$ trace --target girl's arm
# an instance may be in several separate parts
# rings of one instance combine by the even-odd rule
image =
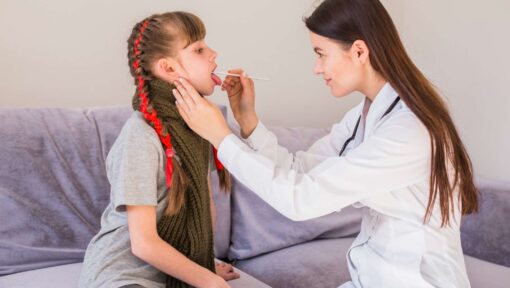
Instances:
[[[240,278],[240,274],[236,272],[231,264],[221,263],[215,263],[216,273],[222,278],[227,281],[228,281]],[[211,171],[209,168],[208,181],[208,186],[210,198],[210,204],[211,214],[213,233],[214,234],[216,223],[216,206],[212,194],[212,187],[211,183],[212,181],[211,177],[212,177]]]
[[[127,206],[127,207],[128,222],[132,253],[139,258],[163,272],[193,286],[198,287],[216,288],[217,287],[225,288],[230,286],[221,277],[201,266],[193,262],[159,237],[156,226],[156,206]]]

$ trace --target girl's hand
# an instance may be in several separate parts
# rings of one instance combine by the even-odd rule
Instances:
[[[226,281],[228,281],[240,278],[240,274],[234,271],[234,269],[232,265],[224,263],[216,263],[216,274],[221,277]]]
[[[173,92],[177,100],[176,105],[180,114],[189,127],[200,136],[208,141],[216,148],[226,136],[232,133],[227,124],[223,115],[217,106],[201,96],[189,82],[185,78],[180,78],[179,81],[174,82],[174,84],[177,88]]]
[[[220,276],[216,274],[212,274],[213,276],[213,278],[202,288],[230,288],[230,285],[228,285],[225,279],[224,279]]]
[[[232,111],[233,111],[234,117],[241,127],[241,131],[244,137],[250,134],[255,128],[258,122],[258,119],[255,110],[255,97],[254,84],[252,79],[248,78],[244,71],[241,69],[234,69],[227,72],[230,73],[241,75],[240,77],[231,76],[227,76],[223,82],[222,86],[222,90],[226,90]]]

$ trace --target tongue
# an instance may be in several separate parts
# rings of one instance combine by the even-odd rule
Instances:
[[[214,83],[219,86],[220,84],[221,86],[222,81],[218,76],[213,73],[211,73],[211,77]]]

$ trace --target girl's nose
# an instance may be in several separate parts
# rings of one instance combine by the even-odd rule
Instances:
[[[217,58],[217,52],[215,50],[211,49],[211,53],[212,52],[210,60],[213,61]]]

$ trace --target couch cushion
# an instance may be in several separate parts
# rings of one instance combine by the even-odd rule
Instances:
[[[274,288],[280,287],[307,288],[311,287],[318,288],[326,288],[337,287],[341,284],[350,280],[345,254],[355,238],[343,238],[341,239],[331,239],[317,240],[297,245],[249,259],[238,261],[235,266],[259,279]]]
[[[346,253],[354,238],[317,240],[284,249],[250,259],[237,261],[237,267],[275,288],[284,288],[288,287],[299,288],[326,288],[335,287],[350,280],[346,259]],[[472,288],[502,288],[507,287],[510,282],[510,268],[471,257],[465,256],[466,267]]]
[[[66,288],[77,287],[79,277],[82,265],[82,263],[73,263],[75,264],[70,264],[40,269],[18,273],[6,276],[0,277],[0,287],[19,288]],[[227,282],[233,288],[270,288],[270,287],[253,277],[237,269],[241,276],[239,279]]]
[[[507,288],[510,282],[510,268],[465,255],[465,262],[468,275],[471,284],[471,288],[484,288],[488,287],[495,288]]]
[[[494,263],[510,267],[510,225],[506,224],[507,219],[510,214],[510,182],[499,181],[484,179],[477,179],[476,183],[480,193],[480,208],[478,213],[464,216],[461,227],[461,233],[463,249],[465,254]]]
[[[0,175],[0,218],[3,222],[0,226],[0,275],[82,261],[86,247],[99,228],[101,214],[108,203],[110,186],[106,176],[105,161],[107,154],[125,122],[133,111],[129,106],[86,109],[0,109]],[[219,257],[225,257],[230,239],[230,197],[218,194],[215,184],[213,194],[217,202],[218,225],[215,237]]]
[[[232,225],[231,244],[228,255],[230,259],[245,259],[315,239],[321,239],[347,237],[355,236],[359,233],[361,217],[361,210],[353,207],[348,207],[340,211],[321,217],[304,221],[295,222],[282,215],[265,202],[254,193],[239,182],[234,181],[235,190],[232,196]]]
[[[0,219],[4,220],[0,228],[0,275],[44,267],[81,261],[86,246],[99,227],[100,217],[109,200],[109,185],[105,175],[105,158],[122,125],[132,112],[127,106],[98,109],[0,109],[0,148]]]
[[[244,259],[301,243],[314,239],[320,239],[346,237],[354,236],[360,231],[361,211],[352,207],[348,207],[338,212],[318,218],[306,221],[294,222],[282,215],[265,202],[254,193],[239,182],[234,181],[235,190],[232,196],[232,227],[231,244],[229,252],[229,259]],[[300,150],[305,150],[317,140],[328,133],[328,129],[269,127],[277,136],[280,144],[292,152]],[[237,125],[230,123],[235,133],[240,134]]]
[[[27,288],[34,287],[42,288],[77,287],[79,276],[81,271],[82,263],[76,263],[72,264],[62,265],[47,268],[43,268],[34,270],[17,273],[5,276],[0,276],[0,287]]]

